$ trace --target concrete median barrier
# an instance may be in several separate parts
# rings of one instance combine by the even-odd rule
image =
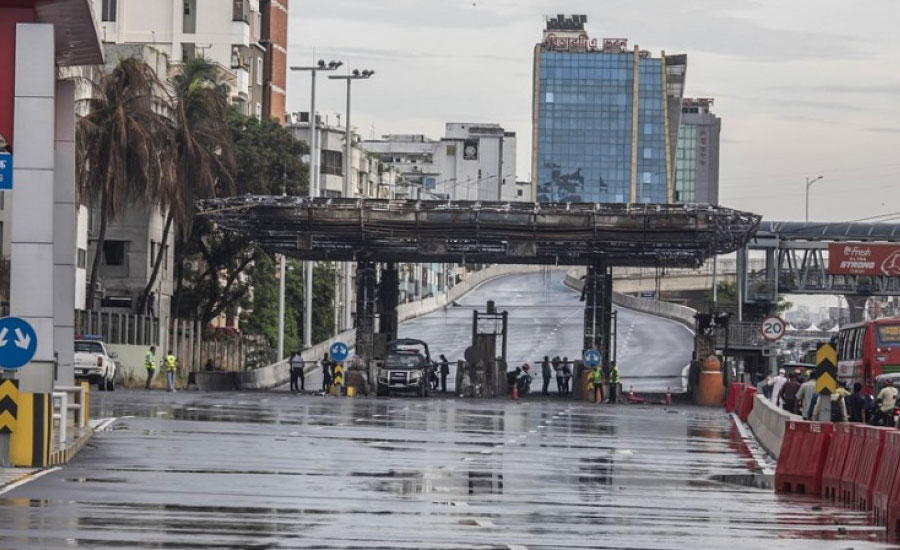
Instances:
[[[784,446],[778,460],[775,477],[775,492],[820,495],[822,488],[822,477],[834,426],[828,423],[797,421],[790,421],[785,425]]]
[[[900,490],[898,471],[900,473],[900,431],[895,430],[885,433],[884,451],[881,459],[873,488],[872,497],[874,522],[878,525],[887,526],[892,492],[896,484]]]
[[[822,486],[822,497],[833,502],[837,500],[841,492],[840,486],[852,438],[852,425],[847,423],[839,423],[834,425],[834,431],[823,473]]]
[[[851,445],[861,445],[862,453],[858,470],[854,482],[854,495],[853,506],[861,510],[870,510],[872,506],[872,498],[875,482],[883,453],[886,433],[895,430],[891,428],[867,427],[864,433],[864,438],[862,442],[852,440]]]
[[[778,459],[782,450],[786,422],[802,420],[800,416],[789,413],[778,407],[768,399],[761,395],[753,395],[754,402],[752,410],[747,418],[747,422],[759,442],[769,455]]]

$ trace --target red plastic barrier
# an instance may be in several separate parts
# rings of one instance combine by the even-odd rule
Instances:
[[[835,423],[833,429],[833,434],[823,472],[822,481],[822,497],[830,500],[835,501],[840,493],[841,479],[850,445],[852,434],[852,425],[848,423]]]
[[[877,475],[884,448],[886,432],[894,431],[890,428],[870,427],[866,432],[860,464],[854,483],[854,505],[862,510],[868,510],[872,508],[872,498],[876,475]]]
[[[756,388],[746,384],[743,391],[743,397],[740,406],[737,410],[740,419],[745,422],[748,420],[749,415],[752,411],[755,400]]]
[[[741,388],[742,384],[738,383],[731,383],[729,389],[728,395],[725,404],[725,408],[726,412],[734,412],[736,409],[737,399],[741,392]]]
[[[877,525],[887,525],[890,505],[890,500],[900,472],[900,431],[892,430],[885,434],[884,448],[874,486],[872,496],[874,520]]]
[[[796,421],[788,421],[785,426],[784,438],[776,469],[775,480],[775,491],[802,494],[821,494],[823,472],[833,431],[833,424],[827,423]]]
[[[852,433],[849,448],[846,457],[844,469],[841,478],[840,490],[837,501],[847,506],[853,506],[855,502],[855,480],[861,466],[863,449],[866,433],[869,427],[861,424],[853,424],[851,427]]]

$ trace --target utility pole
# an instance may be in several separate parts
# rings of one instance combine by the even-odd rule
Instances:
[[[809,195],[810,187],[816,182],[823,179],[823,176],[819,176],[813,179],[807,177],[806,180],[805,209],[805,222],[809,223]]]

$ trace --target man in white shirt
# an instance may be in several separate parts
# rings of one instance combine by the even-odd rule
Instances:
[[[890,377],[885,380],[885,387],[881,389],[876,398],[875,403],[877,407],[873,419],[873,424],[893,427],[893,410],[896,405],[898,394],[898,389],[893,386],[893,381]]]
[[[772,390],[770,398],[773,403],[778,407],[780,407],[780,402],[779,395],[784,385],[787,381],[785,374],[785,369],[780,369],[778,374],[771,383],[772,383]]]

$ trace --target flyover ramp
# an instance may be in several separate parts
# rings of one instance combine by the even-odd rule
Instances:
[[[540,361],[545,355],[567,357],[570,361],[580,359],[583,342],[583,325],[584,309],[578,293],[564,285],[565,270],[548,270],[544,272],[508,275],[487,281],[458,300],[458,307],[452,307],[400,324],[400,337],[423,339],[428,343],[434,359],[442,353],[452,362],[462,359],[464,350],[471,344],[472,312],[476,308],[483,311],[488,300],[494,300],[499,311],[509,311],[508,357],[511,368],[529,362],[535,379],[532,389],[537,392],[541,390]],[[671,320],[615,306],[619,312],[617,341],[619,366],[622,374],[624,392],[633,384],[637,393],[663,393],[669,386],[674,394],[686,391],[682,384],[682,372],[691,361],[694,343],[692,334],[684,325]],[[447,389],[452,389],[456,371],[452,366]],[[551,392],[555,392],[555,379],[551,384]]]

